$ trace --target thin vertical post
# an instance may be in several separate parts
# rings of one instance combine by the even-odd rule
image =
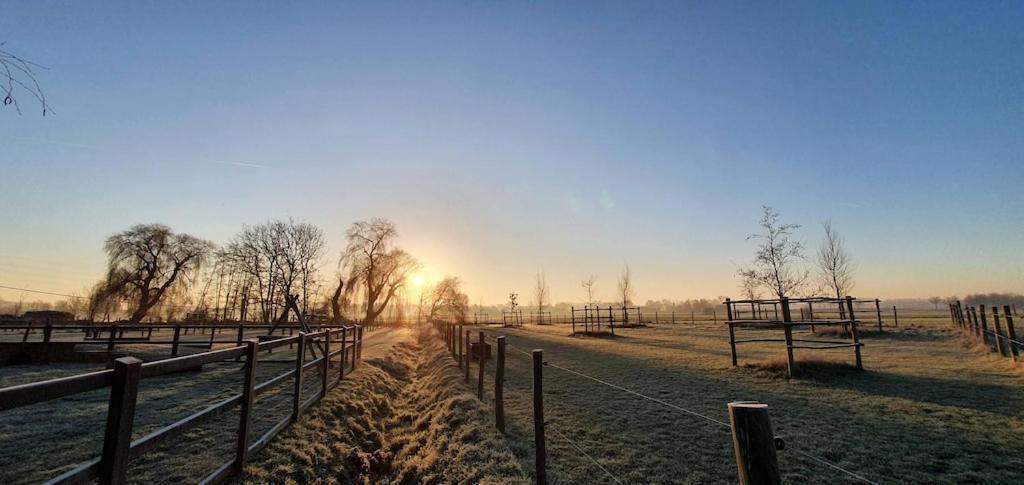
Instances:
[[[45,324],[44,331],[43,339],[44,343],[49,343],[51,339],[52,333],[52,325],[49,319],[47,319]]]
[[[115,346],[115,340],[117,333],[117,326],[112,324],[111,327],[110,335],[109,335],[107,351],[112,352]]]
[[[300,331],[298,340],[295,372],[294,387],[292,399],[292,409],[291,422],[297,422],[300,414],[300,408],[302,401],[301,397],[303,384],[303,369],[306,340],[307,336],[305,332]]]
[[[737,467],[739,483],[743,485],[782,485],[777,459],[774,436],[770,421],[767,404],[752,402],[729,402],[728,407],[732,432],[732,439]]]
[[[240,322],[237,326],[236,346],[242,346],[243,342],[243,331],[244,333],[243,327]],[[236,358],[236,362],[240,361],[240,356]],[[212,335],[212,329],[211,332]]]
[[[545,424],[543,398],[543,354],[542,350],[532,350],[533,368],[533,400],[534,422],[535,460],[535,477],[537,485],[546,485],[546,458],[545,435]]]
[[[1012,357],[1016,360],[1019,355],[1016,342],[1017,338],[1015,331],[1013,319],[1013,314],[1009,305],[1005,305],[1003,306],[1007,328],[1007,335],[1010,340],[1008,342]]]
[[[339,369],[339,380],[344,378],[347,353],[348,349],[347,338],[347,327],[342,326],[341,331],[341,347]]]
[[[483,400],[484,378],[486,358],[485,347],[485,335],[483,331],[480,331],[478,335],[478,346],[477,351],[478,365],[478,398]]]
[[[114,360],[114,371],[110,394],[104,439],[98,474],[98,482],[103,485],[126,483],[126,473],[129,459],[129,455],[142,361],[133,357],[124,357]]]
[[[1003,337],[998,310],[998,305],[994,305],[992,308],[993,323],[995,335],[996,347],[1001,356],[1007,356],[1006,350],[1004,347]]]
[[[325,397],[328,389],[328,379],[330,360],[330,337],[331,331],[329,329],[324,331],[324,336],[323,359],[321,378],[321,393],[320,391],[321,399]]]
[[[464,382],[468,385],[470,374],[470,366],[472,353],[471,350],[471,331],[466,329],[465,334],[465,340],[464,371]]]
[[[861,370],[863,369],[861,347],[859,340],[859,336],[858,323],[855,317],[853,302],[853,298],[847,295],[846,299],[847,311],[849,315],[851,332],[854,345],[856,366],[857,369]]]
[[[898,327],[898,317],[897,308],[894,304],[893,309],[894,327]]]
[[[174,327],[173,341],[172,346],[171,357],[177,357],[179,349],[180,335],[181,328],[179,324],[175,324]]]
[[[787,377],[793,377],[795,373],[795,364],[793,344],[791,317],[789,303],[789,299],[786,297],[782,297],[781,302],[783,317],[784,332],[787,355]]]
[[[731,300],[730,298],[726,298],[726,304],[728,321],[727,323],[729,330],[729,336],[732,366],[737,366],[737,359],[734,324],[732,321],[734,316]]]
[[[234,467],[236,473],[241,473],[248,459],[248,440],[252,422],[251,411],[253,406],[258,352],[258,341],[252,339],[246,343],[246,356],[245,377],[240,406],[240,420],[239,424]]]
[[[499,431],[505,432],[504,408],[503,395],[505,358],[506,340],[505,336],[501,336],[496,338],[497,350],[494,396],[495,396],[495,412],[496,426]]]
[[[981,324],[980,330],[983,342],[987,345],[988,343],[988,325],[987,318],[985,310],[985,305],[981,304],[979,307],[980,320]]]
[[[876,298],[875,301],[876,313],[878,329],[879,333],[883,331],[883,325],[880,306],[880,300]]]

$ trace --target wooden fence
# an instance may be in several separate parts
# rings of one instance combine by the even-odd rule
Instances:
[[[72,470],[52,479],[49,483],[82,483],[95,480],[102,484],[120,484],[126,482],[129,461],[238,406],[239,420],[234,457],[205,476],[200,483],[218,483],[233,474],[241,472],[250,455],[263,449],[271,439],[292,423],[307,409],[322,398],[343,379],[348,362],[350,371],[355,369],[362,353],[363,327],[351,326],[259,341],[253,338],[235,346],[191,355],[144,363],[133,356],[115,359],[113,369],[9,387],[0,389],[0,412],[109,387],[110,393],[104,438],[101,456],[80,464]],[[198,367],[210,363],[244,358],[244,381],[239,393],[136,440],[131,440],[136,404],[140,381]],[[291,413],[253,441],[251,434],[252,415],[256,397],[290,380],[293,384]],[[267,351],[295,344],[295,368],[263,382],[255,382],[259,351]],[[320,368],[320,389],[316,394],[303,398],[303,371],[311,368]],[[331,364],[336,357],[337,370],[331,373]],[[308,361],[304,358],[308,352],[314,357]]]
[[[1015,365],[1018,361],[1024,345],[1018,339],[1015,329],[1015,311],[1011,305],[1003,305],[1001,315],[999,305],[991,305],[991,327],[986,311],[986,305],[970,306],[965,307],[959,300],[954,303],[949,304],[950,315],[953,325],[966,334],[981,341],[985,346],[998,352],[1003,356],[1010,358]]]

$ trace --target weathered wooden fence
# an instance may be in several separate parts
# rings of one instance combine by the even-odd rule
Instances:
[[[239,407],[239,417],[235,456],[205,476],[201,483],[218,483],[233,474],[241,472],[250,455],[261,450],[276,436],[343,379],[347,365],[353,371],[361,357],[363,330],[359,325],[263,340],[231,341],[240,345],[196,354],[145,363],[133,356],[115,359],[113,369],[9,387],[0,389],[0,412],[109,387],[110,393],[106,426],[101,456],[80,464],[72,470],[52,479],[50,483],[82,483],[95,480],[102,484],[118,484],[127,482],[127,461],[148,452],[221,414]],[[138,391],[141,380],[196,368],[205,364],[244,358],[244,381],[238,393],[207,408],[136,440],[131,440]],[[251,434],[252,414],[256,397],[290,380],[294,382],[291,413],[254,440]],[[294,345],[296,349],[294,368],[263,382],[256,382],[256,369],[259,363],[259,352]],[[303,397],[303,370],[319,368],[320,388],[313,396]],[[331,371],[332,361],[337,363],[336,371]],[[306,361],[306,354],[312,354],[313,359]]]
[[[1015,311],[1011,305],[1002,305],[1002,315],[998,305],[991,306],[991,326],[986,311],[986,305],[970,306],[964,306],[959,300],[949,304],[950,317],[954,327],[976,339],[990,349],[995,351],[1008,358],[1016,365],[1024,348],[1024,343],[1018,340],[1015,328]]]

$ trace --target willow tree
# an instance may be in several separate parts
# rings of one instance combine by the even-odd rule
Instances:
[[[444,319],[458,323],[465,323],[469,305],[469,298],[461,289],[461,281],[456,277],[445,277],[430,291],[430,305],[428,315],[428,320]]]
[[[167,295],[188,285],[201,266],[215,249],[214,243],[187,234],[177,233],[163,224],[145,224],[134,226],[125,231],[110,236],[106,241],[104,248],[108,256],[108,270],[101,291],[104,295],[119,297],[134,303],[129,319],[132,323],[138,323]]]
[[[365,308],[364,322],[368,324],[373,322],[392,302],[413,272],[420,266],[407,252],[394,245],[399,233],[393,223],[383,218],[374,218],[369,220],[353,223],[346,233],[347,244],[342,255],[343,271],[348,277],[339,279],[339,286],[348,282],[343,292],[351,297],[357,294],[364,298]]]

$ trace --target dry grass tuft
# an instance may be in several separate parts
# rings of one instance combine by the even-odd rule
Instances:
[[[817,358],[797,358],[795,362],[797,375],[798,378],[827,379],[848,375],[852,373],[859,373],[855,366],[847,363]],[[768,360],[746,364],[743,367],[754,371],[756,376],[772,378],[787,378],[787,358],[783,355]]]

